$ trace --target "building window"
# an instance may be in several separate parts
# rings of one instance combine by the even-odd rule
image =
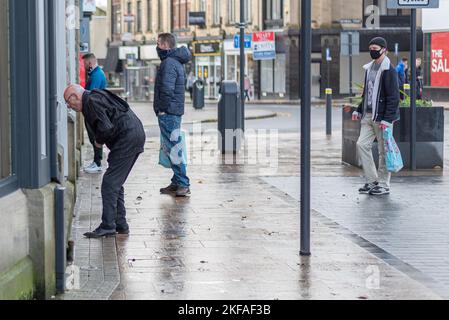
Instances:
[[[277,55],[275,60],[265,60],[261,61],[261,74],[263,75],[261,78],[261,89],[262,93],[271,94],[285,94],[286,90],[286,54],[277,54]]]
[[[206,0],[199,0],[199,11],[202,12],[206,12]]]
[[[115,35],[121,34],[121,6],[119,5],[113,5],[112,8],[112,34]]]
[[[137,32],[142,32],[142,1],[138,1],[137,4]]]
[[[129,2],[127,4],[127,14],[129,18],[132,14],[132,4],[133,3]],[[127,23],[127,31],[128,33],[132,33],[132,23],[133,22],[129,21]]]
[[[152,14],[152,0],[147,0],[147,30],[148,32],[152,32],[152,21],[153,23]]]
[[[252,0],[245,0],[245,21],[248,23],[252,21],[252,16],[251,5]]]
[[[283,0],[265,0],[265,20],[282,20],[283,18]]]
[[[220,0],[213,0],[213,25],[220,25],[221,21],[221,12],[220,8],[221,2]]]
[[[11,134],[12,130],[11,121],[11,109],[9,83],[9,49],[8,42],[9,44],[8,9],[8,0],[0,0],[0,43],[2,44],[0,47],[0,180],[4,179],[12,175],[12,155]]]
[[[236,22],[236,18],[235,13],[236,10],[235,5],[235,0],[228,0],[228,24],[232,24]]]
[[[380,22],[380,27],[410,27],[410,19],[411,9],[388,9],[387,4],[387,0],[363,0],[363,6],[364,26],[367,27],[366,24],[369,20],[369,16],[375,14],[379,14]],[[367,10],[373,6],[377,8],[374,10]]]
[[[187,29],[188,27],[188,17],[189,7],[188,0],[172,0],[172,29],[175,30]]]
[[[158,0],[158,31],[162,31],[163,29],[163,14],[162,5],[163,0]]]

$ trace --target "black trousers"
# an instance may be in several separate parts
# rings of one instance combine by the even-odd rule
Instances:
[[[102,187],[102,193],[103,211],[101,228],[107,230],[116,230],[116,228],[124,229],[128,229],[129,227],[126,220],[126,212],[124,194],[124,185],[140,154],[136,154],[125,158],[115,158],[110,156],[108,160],[109,166],[103,178]]]
[[[85,120],[85,126],[88,133],[90,143],[92,144],[94,152],[94,161],[97,165],[97,166],[101,167],[103,158],[103,148],[97,148],[95,145],[95,136],[93,132],[87,122]]]

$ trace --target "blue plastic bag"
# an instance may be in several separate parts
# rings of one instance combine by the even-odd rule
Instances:
[[[165,168],[170,169],[172,168],[172,162],[171,155],[173,151],[176,152],[176,150],[170,150],[164,142],[164,140],[162,136],[161,137],[161,145],[159,157],[159,165],[160,165]],[[186,143],[185,132],[181,132],[181,140],[177,145],[178,150],[182,150],[182,163],[174,163],[177,165],[182,164],[186,165],[187,163],[187,147]]]
[[[404,166],[402,157],[398,146],[393,136],[392,129],[390,128],[386,128],[383,133],[384,139],[385,157],[386,167],[389,172],[396,173],[402,170]]]

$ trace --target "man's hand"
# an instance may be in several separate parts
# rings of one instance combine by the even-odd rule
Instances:
[[[95,143],[96,148],[103,148],[103,145],[100,144],[96,142]]]
[[[379,128],[383,131],[389,127],[385,124],[381,124],[380,123]]]

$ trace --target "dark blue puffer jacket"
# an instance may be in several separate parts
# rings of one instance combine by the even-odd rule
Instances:
[[[184,115],[185,105],[185,97],[186,77],[184,65],[190,61],[191,57],[190,51],[185,47],[181,47],[175,49],[163,51],[162,52],[160,57],[162,61],[156,79],[155,88],[154,107],[155,113],[164,112],[173,115],[181,116]]]

